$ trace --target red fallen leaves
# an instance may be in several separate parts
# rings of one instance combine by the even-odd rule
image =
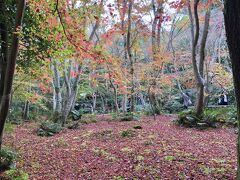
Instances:
[[[19,161],[18,167],[23,169],[29,173],[31,179],[109,179],[120,178],[131,179],[135,178],[142,179],[155,179],[158,177],[164,179],[235,179],[236,158],[235,145],[236,135],[226,129],[212,129],[204,131],[200,131],[193,129],[187,129],[175,126],[171,121],[174,118],[165,116],[159,116],[156,121],[149,117],[145,118],[141,121],[125,122],[112,122],[102,121],[92,124],[84,125],[78,130],[66,130],[55,136],[47,138],[36,136],[32,124],[27,124],[18,127],[12,137],[6,137],[7,144],[14,143],[15,147],[20,152],[23,161]],[[132,129],[136,125],[140,125],[144,129],[134,130],[134,137],[125,138],[121,137],[121,132],[128,129]]]

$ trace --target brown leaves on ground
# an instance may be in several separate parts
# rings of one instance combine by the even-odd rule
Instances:
[[[234,179],[236,171],[236,135],[226,129],[212,129],[204,131],[200,131],[193,129],[187,129],[175,126],[171,121],[174,117],[164,116],[158,116],[155,122],[151,116],[140,121],[122,122],[114,122],[100,121],[96,123],[83,125],[79,130],[66,130],[52,137],[37,137],[33,124],[26,124],[18,127],[15,132],[11,137],[6,137],[6,144],[13,145],[17,149],[21,156],[17,166],[29,173],[31,179],[101,179],[105,180],[110,179],[204,179]],[[130,132],[131,135],[123,136],[122,133]],[[134,126],[140,126],[143,128],[135,129]]]

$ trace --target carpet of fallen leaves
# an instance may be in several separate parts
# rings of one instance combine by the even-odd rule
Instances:
[[[17,127],[12,135],[5,138],[5,144],[14,146],[21,156],[17,166],[27,172],[31,179],[79,179],[83,180],[92,179],[97,180],[120,179],[168,179],[172,180],[177,179],[198,179],[202,180],[217,179],[235,179],[236,165],[236,135],[228,129],[221,128],[204,130],[189,129],[175,126],[172,121],[175,117],[167,116],[158,116],[156,120],[151,117],[144,118],[140,121],[122,122],[116,122],[100,121],[96,123],[82,125],[80,129],[74,130],[64,130],[59,134],[52,137],[40,137],[36,135],[36,126],[31,123],[25,124]],[[131,129],[129,137],[122,137],[122,132]],[[143,129],[133,129],[136,125],[141,126]]]

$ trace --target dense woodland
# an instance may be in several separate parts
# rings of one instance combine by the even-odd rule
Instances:
[[[240,109],[240,2],[235,0],[85,0],[0,0],[0,179],[172,179],[240,179],[240,137],[237,137],[239,127]]]

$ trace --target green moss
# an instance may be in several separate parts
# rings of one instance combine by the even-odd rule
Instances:
[[[5,123],[4,130],[5,133],[10,134],[13,132],[16,127],[17,126],[11,123]]]
[[[21,170],[11,169],[13,170],[9,170],[4,173],[8,176],[6,177],[8,177],[12,180],[27,180],[29,179],[29,175],[25,172]]]
[[[129,130],[122,131],[121,134],[122,137],[133,137],[134,135],[134,131],[131,129],[127,129]]]
[[[168,161],[174,161],[176,158],[173,156],[165,156],[164,159]]]

